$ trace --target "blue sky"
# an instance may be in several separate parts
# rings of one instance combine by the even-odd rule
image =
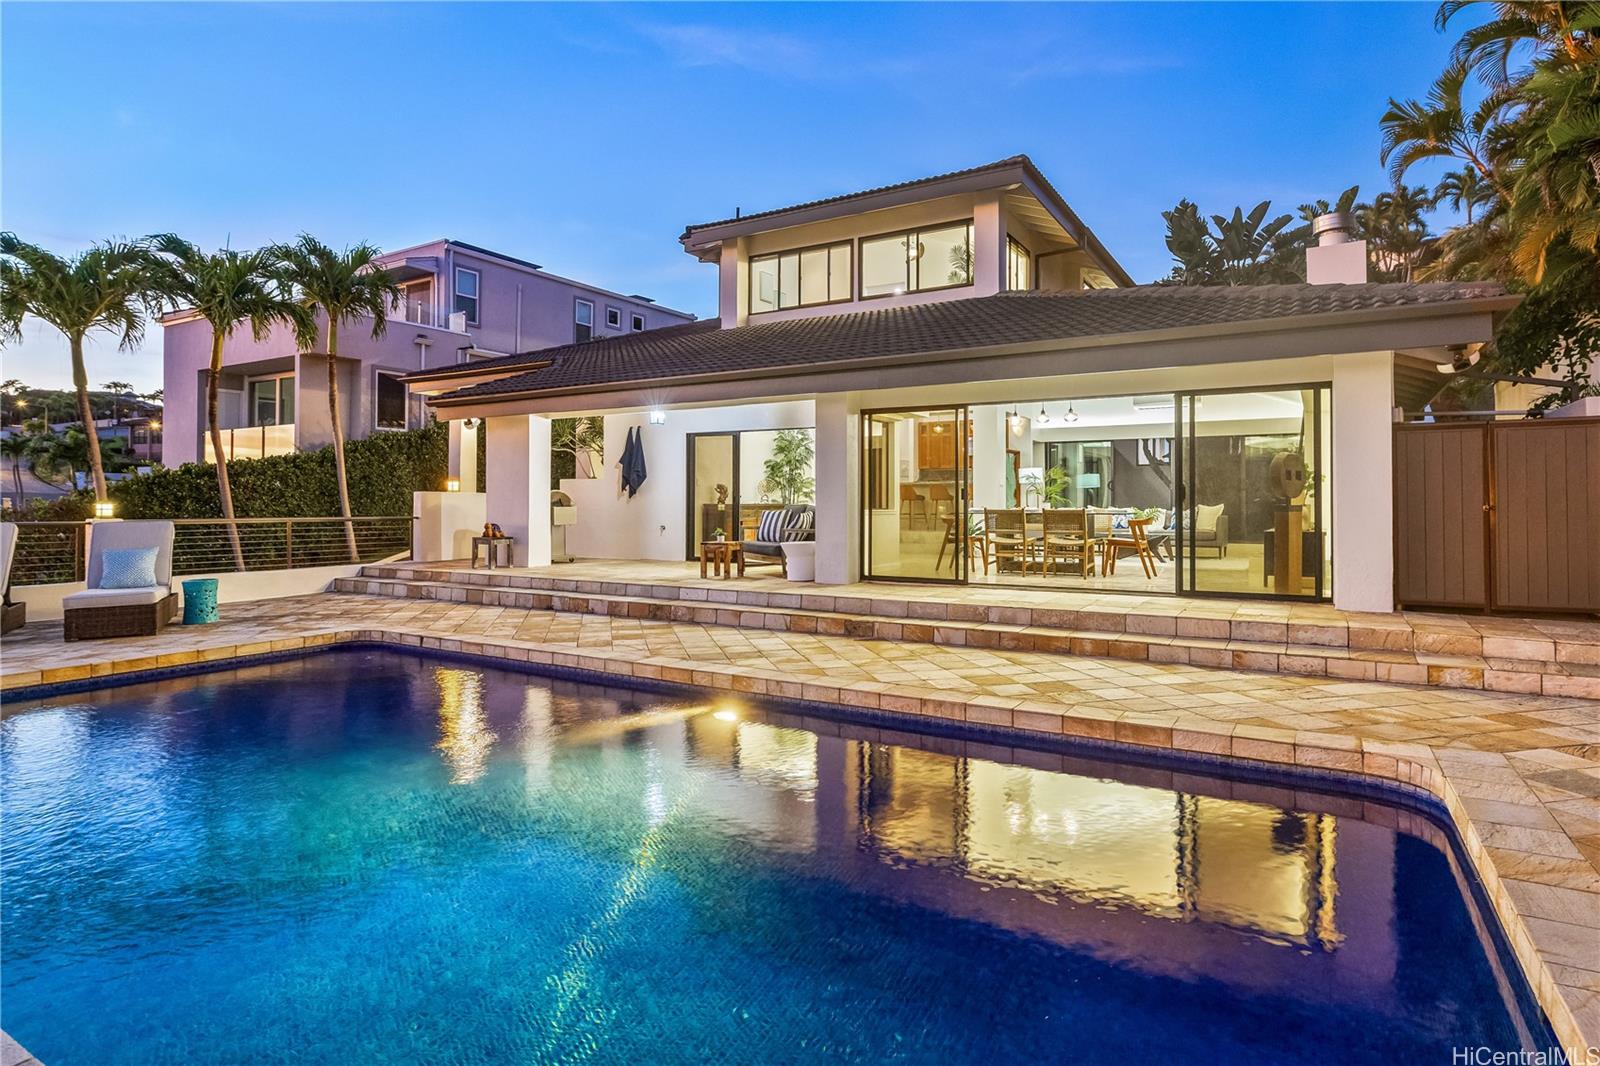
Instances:
[[[487,4],[35,4],[6,2],[0,12],[0,225],[63,253],[108,236],[172,230],[204,245],[250,246],[308,231],[334,245],[366,240],[391,249],[446,235],[534,260],[551,270],[706,315],[715,312],[715,271],[684,254],[675,240],[685,225],[1028,153],[1137,280],[1154,280],[1168,270],[1160,213],[1186,195],[1214,213],[1269,197],[1284,210],[1359,182],[1372,192],[1385,185],[1376,124],[1389,96],[1421,95],[1443,65],[1452,36],[1434,32],[1432,4],[634,6]],[[47,386],[69,382],[63,344],[39,326],[4,354],[4,375]],[[131,356],[97,344],[90,377],[160,385],[159,328]]]

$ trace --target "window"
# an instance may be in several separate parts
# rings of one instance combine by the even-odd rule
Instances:
[[[631,315],[631,330],[635,332],[644,331],[646,327],[646,319],[644,314],[639,312],[633,312]]]
[[[622,313],[620,308],[608,305],[605,310],[606,327],[612,329],[621,329],[622,321]]]
[[[863,239],[861,243],[862,280],[861,293],[863,298],[970,285],[972,281],[972,222],[956,223]]]
[[[594,305],[592,301],[577,299],[574,306],[575,342],[582,342],[589,341],[593,335],[593,325]]]
[[[1031,255],[1026,247],[1013,238],[1008,236],[1007,241],[1007,289],[1011,291],[1025,291],[1033,288]]]
[[[851,243],[845,242],[751,257],[750,263],[750,310],[752,314],[846,301],[851,300]]]
[[[468,325],[478,325],[479,319],[480,274],[476,271],[464,268],[456,268],[453,311],[466,313]]]
[[[253,379],[248,382],[248,417],[250,426],[288,425],[294,423],[294,393],[295,379],[293,374]]]
[[[399,375],[378,371],[376,375],[375,426],[379,429],[403,430],[408,428],[408,410],[409,406],[407,390]]]

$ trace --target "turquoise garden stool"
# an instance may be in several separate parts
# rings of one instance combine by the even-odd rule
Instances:
[[[218,580],[214,578],[189,579],[183,582],[183,622],[187,625],[212,623],[218,621]]]

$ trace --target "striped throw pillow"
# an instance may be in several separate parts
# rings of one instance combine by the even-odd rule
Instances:
[[[780,509],[774,509],[763,512],[758,527],[756,538],[758,542],[767,543],[776,543],[780,541],[783,528],[784,512]]]
[[[808,509],[800,508],[794,508],[791,512],[790,518],[783,531],[782,539],[786,542],[811,541],[813,534],[814,512]]]

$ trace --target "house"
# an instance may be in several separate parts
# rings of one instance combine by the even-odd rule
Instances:
[[[550,273],[537,264],[459,241],[444,239],[386,254],[379,261],[394,274],[404,294],[390,312],[384,335],[374,339],[367,323],[347,323],[340,332],[339,388],[345,437],[356,440],[382,430],[416,428],[425,416],[420,403],[409,398],[401,380],[404,374],[500,357],[527,349],[627,335],[691,321],[693,317],[637,295],[627,296]],[[331,442],[326,361],[320,353],[302,353],[288,329],[279,328],[259,342],[246,330],[235,331],[224,344],[220,407],[225,449],[230,458],[246,458],[321,447]],[[162,317],[166,423],[165,462],[170,465],[212,459],[205,407],[211,336],[210,326],[191,312],[179,311]]]
[[[586,344],[567,344],[407,375],[407,385],[452,425],[453,462],[471,464],[476,451],[463,443],[480,419],[487,434],[487,516],[515,536],[518,565],[550,562],[549,421],[580,415],[604,418],[603,477],[562,481],[577,518],[565,531],[568,550],[588,558],[687,560],[717,527],[741,528],[774,502],[765,460],[779,431],[803,431],[814,440],[816,579],[973,583],[1320,601],[1355,610],[1393,609],[1392,428],[1397,409],[1419,409],[1517,301],[1495,283],[1366,284],[1364,254],[1336,215],[1319,220],[1320,244],[1309,253],[1310,284],[1236,288],[1138,286],[1028,157],[688,227],[680,238],[685,251],[718,271],[719,317]],[[619,492],[614,470],[631,430],[639,430],[650,475],[635,496]],[[1117,540],[1137,540],[1139,556],[1112,570]]]

